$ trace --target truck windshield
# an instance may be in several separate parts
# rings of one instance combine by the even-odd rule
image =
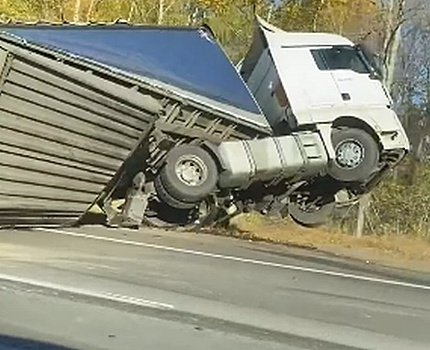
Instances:
[[[357,48],[350,46],[337,46],[327,49],[320,49],[310,50],[317,65],[320,70],[351,70],[358,73],[365,74],[370,74],[371,72],[369,65],[365,63],[364,56],[358,52]]]

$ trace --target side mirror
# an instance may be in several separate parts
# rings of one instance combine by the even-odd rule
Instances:
[[[383,75],[383,60],[380,54],[374,53],[369,50],[364,46],[360,44],[356,46],[356,47],[359,53],[366,62],[367,65],[370,71],[369,77],[372,79],[377,79],[381,80]]]
[[[370,74],[369,75],[370,79],[377,80],[381,80],[382,78],[382,77],[376,70],[372,70]]]

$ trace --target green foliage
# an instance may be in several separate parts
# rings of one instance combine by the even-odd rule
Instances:
[[[396,172],[396,176],[391,176],[381,183],[377,188],[373,190],[371,203],[366,212],[365,234],[384,235],[409,235],[424,238],[430,240],[430,165],[420,164],[411,159],[407,159],[400,168]],[[343,217],[336,218],[332,224],[336,227],[340,227],[344,232],[355,232],[357,221],[358,204],[349,210]]]
[[[287,30],[329,31],[354,35],[370,29],[377,13],[374,2],[369,0],[291,0],[281,2],[279,6],[275,6],[275,0],[0,0],[0,10],[3,20],[12,19],[26,20],[71,21],[78,20],[82,22],[111,22],[120,18],[135,23],[178,25],[188,25],[206,22],[212,27],[223,46],[232,59],[236,61],[243,57],[249,45],[251,39],[255,13]]]
[[[371,226],[370,229],[379,234],[393,233],[400,234],[409,234],[430,237],[430,166],[426,165],[418,165],[412,162],[407,165],[408,172],[412,170],[411,167],[416,167],[415,174],[412,184],[407,181],[394,181],[393,179],[383,182],[373,194],[373,200],[369,211],[369,215],[368,219]]]
[[[364,0],[290,0],[284,2],[277,13],[277,24],[284,29],[295,31],[320,31],[333,32],[347,35],[355,39],[363,36],[370,30],[374,29],[380,11],[375,1]]]

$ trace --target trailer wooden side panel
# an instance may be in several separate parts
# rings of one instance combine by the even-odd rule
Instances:
[[[157,112],[161,107],[157,101],[132,89],[109,82],[86,71],[80,70],[7,43],[0,42],[0,226],[65,225],[74,223],[84,214],[106,188],[136,148],[144,141],[157,117]]]

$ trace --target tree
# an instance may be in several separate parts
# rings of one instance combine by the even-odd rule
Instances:
[[[370,0],[293,0],[282,2],[277,11],[276,17],[278,25],[286,30],[297,31],[308,31],[319,32],[323,31],[336,33],[348,36],[354,40],[359,38],[369,31],[376,22],[378,10],[379,10],[375,2]]]
[[[232,60],[236,61],[242,58],[246,51],[252,38],[253,31],[253,27],[255,23],[255,14],[257,13],[266,18],[270,10],[273,12],[274,1],[270,0],[199,0],[194,3],[200,11],[203,21],[210,25],[214,31],[218,39]]]
[[[73,20],[75,22],[80,22],[81,4],[81,0],[75,0],[75,6]]]

